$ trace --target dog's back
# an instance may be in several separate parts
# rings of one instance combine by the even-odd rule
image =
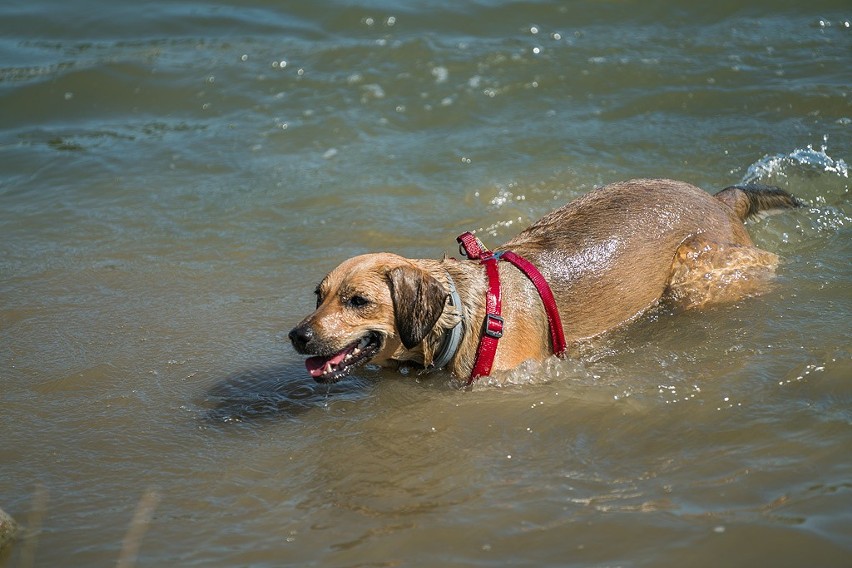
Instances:
[[[535,263],[551,285],[558,302],[566,330],[576,339],[593,336],[633,318],[660,300],[668,288],[673,272],[673,263],[683,245],[699,235],[702,242],[730,246],[753,247],[742,220],[766,207],[795,206],[795,199],[775,188],[728,188],[715,197],[688,183],[658,179],[639,179],[613,184],[600,188],[550,213],[500,248],[511,249]]]

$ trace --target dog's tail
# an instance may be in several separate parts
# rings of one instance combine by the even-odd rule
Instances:
[[[789,193],[777,187],[751,183],[727,187],[714,195],[715,197],[733,209],[739,218],[744,221],[761,213],[775,210],[797,208],[805,205],[802,201]]]

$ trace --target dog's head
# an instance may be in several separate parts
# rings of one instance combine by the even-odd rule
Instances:
[[[345,261],[326,276],[316,289],[317,309],[289,332],[289,337],[294,347],[300,354],[313,355],[306,360],[307,371],[319,382],[334,382],[347,375],[357,366],[370,361],[377,363],[400,358],[420,345],[433,329],[444,311],[448,294],[442,283],[411,261],[400,256],[382,253],[358,256]]]

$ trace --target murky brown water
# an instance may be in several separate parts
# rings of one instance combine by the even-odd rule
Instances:
[[[693,8],[678,3],[480,2],[149,3],[36,1],[0,8],[0,506],[25,526],[20,539],[0,556],[0,566],[155,566],[849,566],[852,553],[852,366],[849,176],[852,115],[852,14],[846,1],[721,3]],[[311,307],[313,286],[326,271],[348,256],[377,249],[433,259],[455,248],[455,235],[472,228],[495,246],[547,211],[603,183],[639,176],[676,177],[712,190],[745,180],[782,185],[810,206],[749,224],[756,243],[784,258],[772,294],[684,315],[662,308],[567,360],[531,365],[459,392],[447,376],[408,376],[367,368],[332,388],[313,383],[284,335]]]

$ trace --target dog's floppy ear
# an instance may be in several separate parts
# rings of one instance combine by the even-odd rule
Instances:
[[[447,294],[439,282],[425,271],[412,266],[402,266],[390,270],[387,275],[395,312],[395,323],[401,340],[406,349],[411,349],[422,341],[430,332],[442,314],[446,300]]]

